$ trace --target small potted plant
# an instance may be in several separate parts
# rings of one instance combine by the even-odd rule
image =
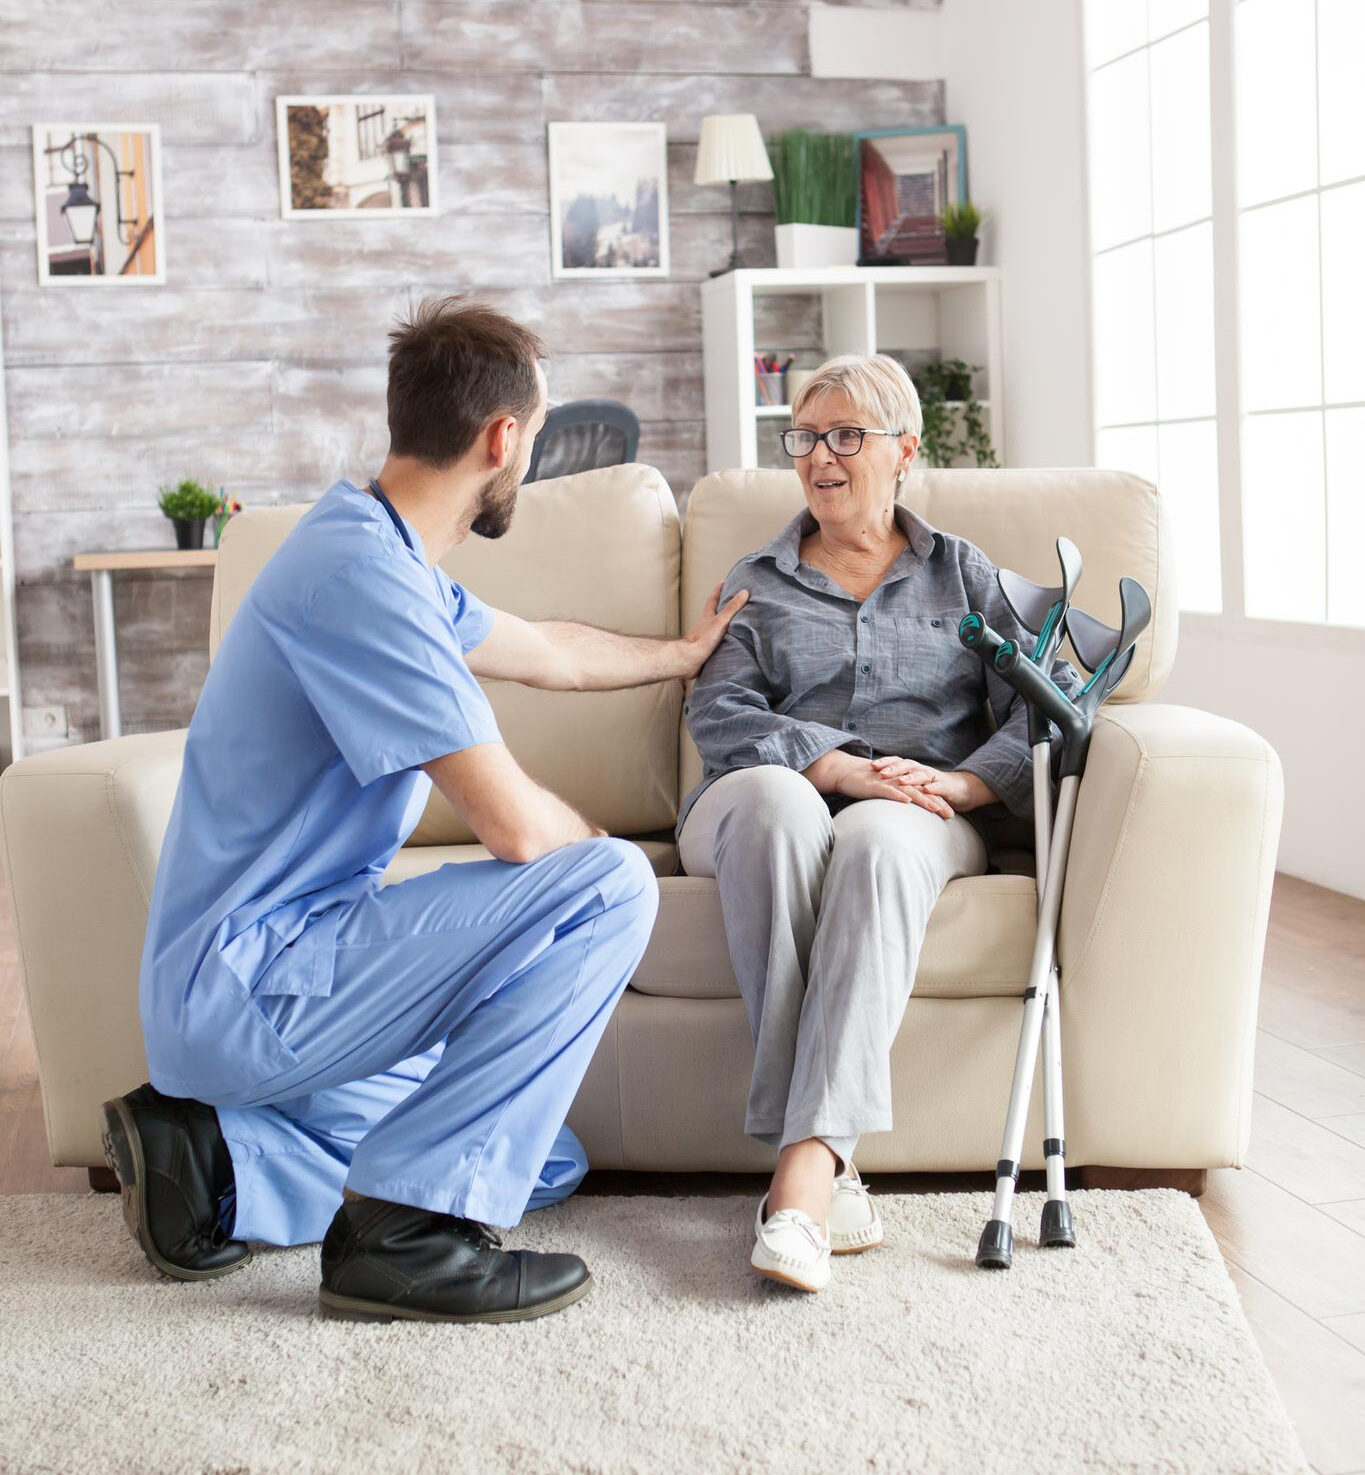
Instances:
[[[923,421],[917,460],[930,467],[949,467],[959,458],[970,459],[978,466],[994,467],[999,465],[986,424],[984,406],[973,396],[972,377],[975,367],[958,358],[926,363],[912,375],[920,398]]]
[[[198,481],[186,478],[173,487],[163,486],[159,488],[159,504],[161,512],[172,521],[175,531],[177,549],[202,549],[205,521],[214,516],[220,500]]]
[[[769,151],[773,174],[777,264],[781,269],[857,265],[858,255],[856,212],[858,177],[852,136],[795,128],[775,138]]]
[[[959,204],[948,205],[938,217],[945,234],[947,254],[948,265],[971,266],[975,264],[978,246],[977,231],[982,219],[981,212],[967,200]]]

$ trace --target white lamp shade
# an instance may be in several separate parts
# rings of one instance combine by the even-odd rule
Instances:
[[[703,120],[694,183],[700,185],[724,183],[732,181],[765,181],[774,178],[756,116],[752,114],[706,116]]]

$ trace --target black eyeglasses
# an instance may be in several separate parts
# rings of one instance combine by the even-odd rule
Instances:
[[[811,454],[818,442],[823,441],[836,456],[849,457],[859,454],[866,435],[900,436],[906,432],[852,427],[837,427],[820,434],[807,429],[789,429],[781,433],[780,439],[785,452],[795,460]]]

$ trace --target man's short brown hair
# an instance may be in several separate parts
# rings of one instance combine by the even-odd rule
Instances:
[[[490,419],[510,415],[525,424],[540,406],[536,362],[548,356],[540,337],[486,305],[457,295],[421,302],[391,330],[387,402],[392,454],[414,457],[440,470],[466,454]]]

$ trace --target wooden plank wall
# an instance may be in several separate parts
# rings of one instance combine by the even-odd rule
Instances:
[[[552,348],[551,397],[603,394],[627,400],[644,422],[640,458],[659,467],[680,497],[705,470],[699,281],[729,257],[728,192],[690,183],[704,114],[755,111],[767,136],[799,124],[845,129],[943,122],[943,84],[812,79],[805,0],[301,0],[280,7],[263,0],[121,0],[78,26],[61,5],[11,6],[0,51],[0,307],[4,330],[25,718],[30,750],[98,737],[89,585],[69,568],[76,550],[170,545],[170,528],[154,507],[157,484],[193,473],[250,503],[314,500],[337,476],[372,473],[386,448],[383,408],[385,329],[412,296],[469,290],[535,328]],[[30,125],[71,120],[158,122],[162,128],[167,284],[157,289],[37,287]],[[279,215],[274,98],[281,93],[431,92],[437,101],[441,214],[438,218],[284,222]],[[661,281],[551,282],[545,130],[548,120],[662,120],[668,125],[672,276]],[[115,581],[126,732],[185,725],[205,674],[209,579],[193,575]],[[774,264],[770,187],[742,188],[741,243],[752,265]],[[818,323],[810,313],[782,321],[779,334],[793,349],[817,347]],[[932,7],[940,0],[876,0]]]

